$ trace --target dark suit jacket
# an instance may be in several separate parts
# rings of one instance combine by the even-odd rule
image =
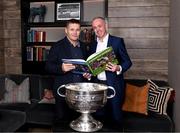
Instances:
[[[121,111],[121,107],[123,102],[125,89],[125,85],[124,80],[123,73],[129,69],[131,67],[132,63],[129,57],[126,49],[125,46],[123,38],[113,36],[109,35],[108,41],[108,45],[106,46],[112,46],[113,49],[118,60],[120,65],[121,65],[122,69],[122,73],[119,75],[116,74],[116,72],[104,71],[106,72],[107,84],[107,85],[112,86],[115,88],[116,92],[116,96],[113,98],[108,100],[109,107],[107,107],[112,109],[112,114],[115,120],[116,118],[118,122],[118,120],[122,117]],[[96,52],[97,42],[96,40],[91,46],[90,49],[90,54]]]
[[[69,119],[70,120],[74,119],[73,116],[74,118],[77,114],[74,110],[70,109],[67,104],[64,97],[62,97],[57,94],[57,90],[59,86],[74,82],[73,76],[75,75],[71,71],[65,73],[63,72],[61,67],[63,62],[62,61],[63,58],[68,59],[69,57],[69,59],[73,58],[72,55],[71,50],[70,50],[72,46],[66,36],[65,38],[55,43],[51,48],[49,54],[48,59],[46,63],[46,68],[47,72],[54,75],[55,79],[54,80],[53,94],[54,93],[56,103],[55,105],[56,111],[56,115],[55,119],[63,119],[63,118],[67,120]],[[83,57],[85,59],[87,52],[86,54],[86,49],[85,45],[80,42],[80,47],[82,51]],[[84,79],[82,75],[77,75],[75,76],[80,76],[80,78],[78,78],[79,82],[83,82]],[[61,94],[65,94],[65,89],[62,89]]]
[[[54,74],[55,75],[55,79],[54,88],[58,88],[60,85],[65,84],[72,82],[73,82],[73,74],[72,72],[68,72],[64,73],[62,70],[61,65],[62,67],[62,60],[63,58],[67,59],[69,58],[73,58],[71,53],[70,51],[70,47],[69,42],[66,36],[65,38],[55,43],[51,48],[49,54],[48,59],[46,63],[46,69],[50,74]],[[86,48],[84,44],[80,43],[80,49],[81,47],[84,58],[83,56],[84,60],[86,57]]]

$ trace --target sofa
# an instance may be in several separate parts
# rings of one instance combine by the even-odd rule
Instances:
[[[58,123],[53,122],[54,118],[55,111],[53,98],[47,99],[44,94],[46,89],[50,90],[53,88],[53,84],[54,76],[50,75],[44,75],[22,74],[0,74],[0,131],[4,132],[6,131],[10,132],[19,131],[28,131],[29,128],[38,127],[51,128],[55,132],[70,132],[74,131],[69,127],[69,121],[63,120]],[[121,129],[115,128],[110,123],[106,124],[106,122],[103,127],[100,131],[105,132],[109,131],[110,132],[122,131],[126,132],[173,132],[174,130],[173,114],[174,94],[176,93],[172,93],[169,99],[167,107],[167,115],[161,115],[148,110],[148,116],[140,113],[128,111],[124,111],[124,120]],[[141,86],[146,84],[147,80],[135,79],[126,79],[126,82],[134,85]],[[156,81],[152,80],[159,86],[168,86],[168,83],[164,81]],[[20,93],[19,95],[11,89],[17,90],[19,89]],[[12,119],[15,121],[12,125],[9,123]],[[13,92],[12,94],[8,95],[7,96],[7,92]],[[6,126],[9,127],[13,126],[13,128],[6,128]],[[22,91],[27,88],[26,92]]]
[[[152,80],[147,79],[149,80],[126,79],[126,91],[125,104],[123,105],[124,115],[124,120],[123,131],[128,132],[174,132],[175,126],[174,122],[173,121],[173,110],[175,95],[175,90],[169,87],[168,83],[164,81]],[[141,111],[132,109],[128,110],[124,105],[126,104],[126,98],[128,94],[127,94],[128,89],[131,91],[133,91],[129,96],[135,95],[137,92],[132,90],[132,88],[130,89],[128,88],[128,84],[131,85],[135,85],[136,89],[139,91],[138,89],[146,89],[146,85],[148,89],[147,96],[147,103],[143,103],[145,105],[143,105],[141,100],[140,102],[140,107]],[[138,102],[134,102],[135,101],[137,101],[137,99],[142,100],[145,96],[146,94],[141,91],[140,92],[141,94],[134,97],[133,102],[134,103],[135,103],[136,108],[138,106]],[[142,106],[146,107],[147,106],[146,110],[142,111]],[[152,93],[151,87],[154,89],[163,89],[161,90],[153,90],[153,92]],[[150,86],[147,86],[147,82],[151,81]],[[167,107],[166,104],[165,106],[166,102],[165,100],[167,100]],[[168,96],[168,90],[169,92],[169,99]],[[128,102],[127,102],[127,104],[132,104]],[[127,105],[130,106],[135,106],[133,105]]]
[[[3,127],[5,124],[1,126],[1,121],[0,123],[0,131],[9,131],[11,132],[16,131],[20,131],[22,130],[27,132],[28,128],[35,127],[51,127],[54,117],[54,104],[44,103],[39,103],[43,98],[45,89],[52,89],[53,81],[53,76],[49,76],[43,75],[44,76],[39,75],[19,74],[1,74],[0,77],[0,88],[0,112],[3,111],[3,115],[7,110],[7,117],[10,111],[15,111],[20,114],[22,113],[25,114],[24,117],[25,121],[19,125],[19,123],[17,119],[17,123],[13,123],[17,126],[11,130],[8,128]],[[5,92],[8,87],[11,87],[15,89],[13,90],[20,89],[25,89],[29,91],[29,93],[27,94],[20,94],[21,96],[15,100],[13,101],[11,98],[11,102],[6,99],[6,102],[1,102],[4,97]],[[7,82],[6,78],[7,79],[13,80],[9,82]],[[5,89],[5,83],[9,83],[7,86]],[[14,97],[15,93],[8,97]],[[28,78],[29,83],[24,80]],[[10,124],[6,123],[7,127],[8,126]],[[28,99],[24,97],[27,95]],[[10,119],[17,117],[15,116]],[[30,87],[25,87],[28,86]],[[1,116],[0,119],[1,120]]]

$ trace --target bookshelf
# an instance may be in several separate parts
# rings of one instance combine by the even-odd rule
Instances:
[[[71,18],[75,18],[80,19],[81,25],[81,29],[80,40],[86,43],[88,48],[94,38],[94,34],[91,28],[91,21],[93,17],[98,16],[107,17],[107,0],[68,0],[21,0],[21,31],[22,53],[22,72],[25,74],[48,74],[44,69],[48,54],[50,49],[53,44],[64,37],[64,28],[66,20]]]

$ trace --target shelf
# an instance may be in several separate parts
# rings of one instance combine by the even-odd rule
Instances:
[[[61,5],[61,3],[64,3],[64,7],[60,10],[68,14],[67,10],[71,12],[71,13],[74,11],[71,11],[71,6],[67,7],[65,6],[67,3],[80,2],[80,17],[81,29],[82,31],[80,35],[80,40],[84,42],[87,46],[88,48],[91,43],[92,40],[94,40],[94,33],[91,28],[91,22],[94,17],[99,16],[106,17],[107,15],[107,0],[93,0],[95,1],[89,0],[46,0],[21,0],[21,27],[22,55],[22,72],[26,74],[48,74],[45,70],[45,65],[47,58],[48,53],[52,45],[56,42],[65,37],[65,34],[64,29],[66,24],[66,20],[57,20],[58,13],[62,15],[63,16],[58,10],[60,9],[58,5]],[[46,13],[45,14],[44,19],[40,19],[38,15],[35,16],[35,18],[29,17],[30,11],[32,11],[32,9],[42,9],[41,5],[45,5],[46,9]],[[64,16],[65,18],[68,16]],[[39,21],[42,20],[41,22]]]
[[[36,46],[51,46],[56,42],[27,42],[27,46],[31,46],[35,45]]]
[[[37,23],[39,22],[35,23],[28,23],[27,26],[30,27],[64,27],[65,26],[65,22],[63,21],[61,22],[49,22]],[[81,26],[91,26],[91,22],[81,22]]]

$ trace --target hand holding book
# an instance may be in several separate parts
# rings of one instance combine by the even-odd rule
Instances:
[[[62,68],[63,72],[67,72],[72,70],[76,68],[75,65],[67,63],[63,63],[62,66]]]
[[[81,59],[63,59],[61,60],[65,63],[69,63],[74,64],[76,68],[72,71],[75,73],[82,73],[80,74],[86,73],[90,73],[94,76],[95,76],[104,71],[105,71],[106,67],[106,66],[110,61],[113,64],[118,64],[118,61],[116,57],[112,48],[113,47],[107,47],[106,49],[99,52],[93,54],[88,57],[86,61]],[[113,66],[108,66],[111,67]]]
[[[106,65],[106,70],[109,71],[113,72],[120,71],[120,66],[116,64],[114,64],[110,62]]]

